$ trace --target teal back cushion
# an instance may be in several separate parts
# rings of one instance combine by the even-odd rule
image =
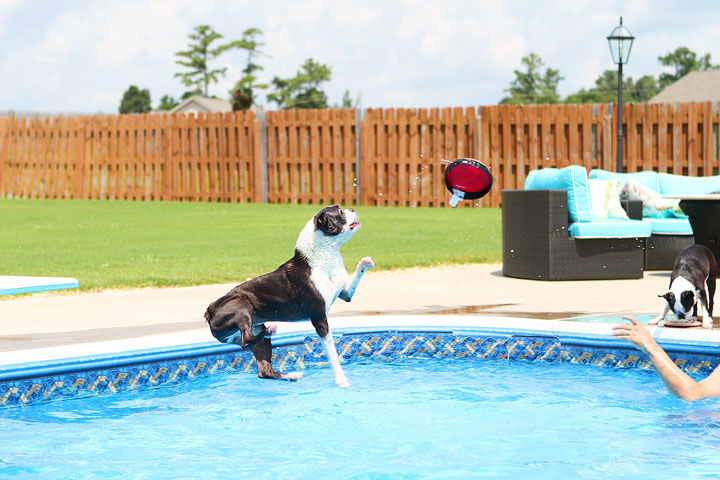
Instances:
[[[660,189],[660,193],[664,195],[705,194],[720,191],[720,176],[704,177],[692,177],[663,173],[659,173],[658,177]]]
[[[561,169],[547,168],[531,171],[524,184],[526,190],[566,190],[568,194],[568,215],[570,223],[579,222],[589,222],[592,218],[592,210],[590,198],[588,177],[585,168],[581,166],[573,165]]]
[[[608,180],[618,180],[618,191],[622,190],[625,184],[627,178],[631,178],[641,184],[657,192],[659,191],[658,177],[658,173],[654,171],[645,171],[629,173],[619,173],[598,169],[592,169],[589,175],[589,179]]]

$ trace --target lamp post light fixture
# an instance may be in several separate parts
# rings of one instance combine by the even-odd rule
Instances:
[[[622,91],[623,87],[622,72],[622,66],[628,61],[633,42],[635,38],[623,24],[622,17],[620,17],[620,23],[611,33],[607,38],[613,61],[618,65],[618,108],[617,131],[617,173],[623,173],[623,106]]]

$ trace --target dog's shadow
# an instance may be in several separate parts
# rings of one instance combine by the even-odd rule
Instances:
[[[649,276],[656,277],[664,277],[669,278],[671,275],[671,271],[657,271],[647,272],[646,270],[645,274]]]

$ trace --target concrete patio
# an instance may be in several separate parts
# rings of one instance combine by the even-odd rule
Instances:
[[[646,272],[643,279],[590,281],[549,282],[510,278],[502,275],[502,265],[481,265],[448,266],[388,272],[369,271],[363,279],[351,303],[338,300],[331,310],[331,326],[342,327],[344,317],[370,317],[381,314],[446,314],[491,317],[517,317],[560,320],[568,318],[627,314],[659,314],[664,304],[658,295],[668,290],[669,272]],[[0,352],[132,338],[179,332],[207,330],[203,315],[208,304],[231,289],[234,284],[175,288],[123,290],[83,293],[69,291],[40,293],[30,296],[1,298],[0,303]],[[202,332],[197,341],[208,340],[209,332]]]

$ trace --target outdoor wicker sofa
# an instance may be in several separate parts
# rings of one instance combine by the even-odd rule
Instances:
[[[590,180],[616,180],[620,189],[632,178],[628,185],[641,183],[644,190],[651,189],[654,196],[720,192],[720,176],[708,177],[690,177],[649,171],[621,174],[593,169],[588,177],[584,167],[575,165],[561,169],[543,169],[532,171],[525,182],[525,190],[502,190],[503,272],[506,276],[547,280],[560,280],[641,278],[644,270],[671,270],[678,253],[695,241],[689,221],[682,213],[670,212],[648,216],[647,205],[639,200],[621,201],[629,219],[596,217],[593,211],[590,196]]]
[[[568,193],[564,190],[502,190],[503,275],[513,277],[543,280],[584,280],[642,278],[644,269],[644,251],[646,237],[636,236],[625,238],[576,238],[569,235],[568,206]]]
[[[672,218],[642,217],[642,210],[640,218],[635,214],[629,213],[630,218],[642,220],[651,225],[652,235],[647,239],[645,249],[645,270],[671,270],[678,254],[685,248],[695,243],[692,228],[687,218]],[[720,191],[720,176],[700,177],[694,177],[649,171],[645,171],[629,173],[617,173],[599,169],[592,169],[589,174],[589,179],[618,180],[620,190],[628,179],[632,179],[650,189],[663,195],[702,194]]]

